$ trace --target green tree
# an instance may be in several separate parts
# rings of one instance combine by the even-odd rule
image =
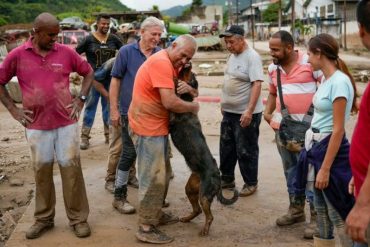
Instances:
[[[277,3],[274,3],[270,4],[266,10],[262,12],[262,15],[264,22],[276,22],[278,21],[279,3],[275,2]]]
[[[153,5],[152,8],[153,11],[159,11],[159,6],[157,5]]]

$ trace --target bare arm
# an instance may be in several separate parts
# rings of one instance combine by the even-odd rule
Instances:
[[[366,177],[362,186],[355,204],[346,219],[347,228],[346,229],[347,234],[355,241],[362,242],[366,242],[365,235],[366,230],[370,222],[370,169],[368,169]],[[367,166],[370,167],[370,164]]]
[[[93,85],[96,90],[104,97],[109,101],[109,93],[105,88],[103,84],[95,80],[93,80]]]
[[[117,127],[119,126],[120,122],[120,115],[118,107],[119,101],[118,97],[119,99],[120,85],[121,79],[114,77],[112,77],[109,91],[110,107],[110,114],[111,122],[112,126]]]
[[[272,113],[275,111],[276,107],[276,99],[277,95],[275,94],[269,93],[265,108],[264,113],[264,118],[267,123],[271,123],[270,122],[272,118]]]
[[[182,100],[178,97],[175,94],[173,89],[160,88],[159,90],[161,98],[162,103],[165,108],[170,111],[178,113],[193,112],[191,113],[197,114],[199,110],[199,104],[195,102],[187,102]]]
[[[192,87],[187,83],[183,81],[179,81],[177,88],[177,93],[180,94],[189,93],[193,96],[191,97],[198,97],[198,89],[196,89]]]
[[[70,116],[71,120],[72,119],[78,120],[83,107],[84,103],[78,96],[77,98],[73,99],[72,103],[66,107],[72,109]],[[92,69],[84,78],[82,82],[80,94],[83,95],[88,95],[94,77],[94,73]]]
[[[255,81],[251,83],[253,84],[252,85],[250,99],[246,110],[245,110],[240,119],[240,124],[242,128],[249,126],[249,125],[251,122],[253,113],[256,105],[261,93],[261,85],[262,81]]]
[[[330,169],[340,147],[344,133],[345,133],[344,125],[345,117],[345,112],[347,101],[345,98],[341,97],[334,100],[333,105],[333,131],[329,141],[328,147],[321,167],[316,177],[315,187],[319,189],[323,189],[328,186],[329,182]]]
[[[29,123],[33,122],[33,120],[32,116],[33,112],[28,110],[25,110],[21,108],[18,108],[11,98],[4,85],[0,85],[0,100],[2,103],[7,109],[15,120],[19,121],[23,126],[25,126]]]

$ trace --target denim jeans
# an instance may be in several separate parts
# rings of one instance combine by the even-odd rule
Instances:
[[[102,111],[103,121],[104,125],[108,126],[109,124],[109,108],[107,100],[102,96],[100,94],[94,87],[91,87],[85,106],[83,120],[83,126],[86,127],[91,128],[93,125],[99,99],[101,96],[101,101]],[[105,89],[109,90],[109,87]]]
[[[168,188],[171,175],[171,168],[169,160],[168,149],[169,143],[168,136],[141,136],[137,135],[130,130],[129,131],[130,135],[135,146],[137,153],[138,172],[139,184],[138,194],[139,198],[139,208],[138,212],[139,218],[139,224],[158,225],[160,217],[163,215],[162,207]]]
[[[240,114],[236,114],[225,112],[221,124],[220,151],[220,170],[222,174],[222,179],[226,182],[232,182],[235,178],[234,172],[237,160],[238,161],[241,174],[246,185],[253,186],[257,185],[258,181],[258,170],[259,148],[258,142],[259,134],[259,129],[262,113],[253,114],[251,122],[249,126],[244,128],[240,126]]]
[[[341,244],[342,247],[351,247],[356,246],[354,243],[344,231],[344,221],[336,210],[329,201],[325,195],[324,191],[314,188],[314,203],[315,209],[317,213],[317,224],[319,231],[319,237],[323,239],[333,239],[334,237],[333,231],[335,226],[336,227]]]

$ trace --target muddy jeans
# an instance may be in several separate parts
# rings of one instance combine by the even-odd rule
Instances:
[[[164,136],[140,136],[135,134],[129,128],[129,132],[136,149],[137,155],[139,186],[138,194],[139,200],[139,224],[158,225],[160,217],[162,216],[162,209],[163,201],[166,196],[171,174],[171,168],[168,155],[168,148],[169,144],[168,135]]]
[[[222,175],[222,179],[226,182],[232,182],[235,178],[234,172],[237,161],[238,161],[241,174],[246,185],[253,186],[257,185],[259,149],[258,141],[259,135],[259,129],[262,113],[253,114],[251,122],[249,126],[245,128],[240,127],[240,114],[236,114],[225,112],[221,124],[220,151],[220,168]]]
[[[55,214],[55,205],[56,201],[55,190],[53,179],[53,173],[54,155],[59,165],[62,181],[62,185],[65,208],[71,226],[88,220],[89,209],[84,180],[81,167],[79,149],[79,132],[78,123],[66,126],[51,130],[42,130],[26,129],[26,137],[30,146],[31,160],[34,169],[36,186],[35,201],[36,203],[34,216],[37,221],[53,221]]]
[[[109,127],[109,142],[108,161],[108,165],[107,172],[105,180],[114,182],[116,177],[116,172],[117,168],[120,158],[122,152],[122,148],[124,148],[122,144],[122,139],[121,134],[122,130],[121,126],[115,127],[111,125]],[[135,165],[132,165],[130,169],[129,178],[129,179],[136,176],[136,170]]]
[[[83,118],[83,126],[86,127],[91,128],[93,125],[96,113],[97,107],[99,102],[99,98],[101,97],[101,101],[102,111],[103,121],[104,125],[108,126],[109,124],[109,108],[108,103],[106,98],[101,96],[101,94],[93,87],[91,87],[85,106]]]
[[[329,201],[322,190],[317,190],[319,189],[314,188],[314,203],[315,209],[317,213],[317,224],[319,231],[319,237],[325,239],[334,239],[333,231],[335,225],[342,247],[349,247],[356,246],[353,241],[349,237],[349,236],[345,234],[344,227],[344,221],[336,210]]]

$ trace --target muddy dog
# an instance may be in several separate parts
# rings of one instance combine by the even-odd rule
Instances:
[[[180,219],[183,222],[189,222],[203,211],[205,215],[206,219],[205,225],[199,234],[202,236],[208,235],[210,226],[213,220],[213,216],[211,212],[211,204],[215,195],[223,205],[230,205],[237,201],[238,197],[238,191],[234,189],[234,196],[230,199],[226,199],[222,194],[220,173],[216,161],[213,157],[206,142],[205,137],[202,132],[200,122],[197,116],[192,113],[170,113],[170,132],[172,140],[175,146],[185,158],[187,164],[192,172],[187,183],[185,188],[186,194],[192,206],[193,210],[189,215]],[[198,83],[194,75],[191,71],[191,65],[182,69],[179,75],[179,79],[186,82],[194,88],[198,89]],[[179,96],[186,101],[193,101],[193,97],[189,93]],[[175,79],[175,85],[177,89],[178,80]]]

